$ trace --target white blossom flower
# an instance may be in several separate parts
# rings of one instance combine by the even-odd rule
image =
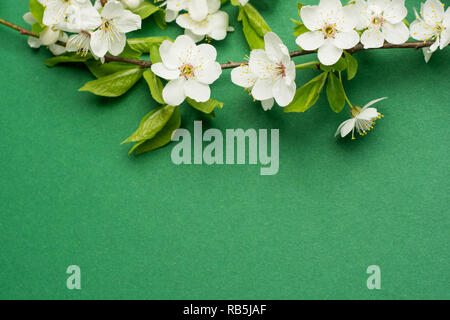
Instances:
[[[363,44],[365,49],[374,48],[379,48],[383,46],[385,40],[390,43],[395,44],[401,44],[406,42],[409,37],[409,32],[408,28],[403,21],[407,15],[407,10],[404,3],[404,0],[367,0],[367,2],[363,0],[356,0],[356,6],[360,13],[360,20],[357,27],[358,30],[366,29],[361,36],[361,43]]]
[[[220,64],[216,61],[217,55],[217,51],[212,45],[206,44],[196,45],[190,37],[182,35],[177,37],[174,43],[166,40],[161,45],[159,50],[162,59],[162,63],[156,63],[152,65],[152,70],[156,75],[169,81],[163,90],[163,97],[165,102],[169,105],[175,106],[179,105],[188,97],[198,102],[205,102],[209,100],[211,93],[209,85],[215,82],[220,76],[222,72]]]
[[[430,48],[423,48],[426,62],[430,60],[432,53],[436,51],[439,47],[442,50],[450,44],[450,7],[444,12],[444,6],[439,0],[428,0],[422,5],[421,12],[422,17],[417,15],[417,19],[410,26],[411,37],[417,40],[423,41],[432,40],[436,40]]]
[[[233,70],[231,74],[232,82],[251,91],[253,98],[262,102],[263,109],[268,110],[272,108],[274,104],[274,100],[282,107],[286,106],[293,100],[296,89],[295,79],[296,75],[295,63],[291,59],[289,51],[277,35],[272,32],[265,34],[265,50],[259,49],[253,50],[250,55],[250,59],[248,65],[243,65]]]
[[[141,28],[141,19],[139,15],[134,14],[130,11],[125,9],[119,2],[113,1],[108,1],[101,11],[102,22],[100,26],[96,31],[91,34],[91,40],[90,44],[92,52],[99,57],[104,57],[108,51],[114,55],[119,55],[123,50],[126,44],[126,33],[136,30]]]
[[[66,48],[67,48],[67,51],[72,52],[77,52],[82,56],[87,56],[87,55],[91,49],[90,45],[91,37],[89,32],[85,31],[81,31],[80,33],[71,35],[68,40]]]
[[[384,117],[378,112],[376,108],[371,107],[372,105],[385,99],[388,99],[385,97],[383,98],[377,99],[370,102],[365,106],[362,109],[356,106],[352,107],[351,112],[352,118],[342,123],[337,130],[335,136],[341,135],[342,139],[346,136],[352,131],[352,139],[355,139],[354,133],[356,128],[357,133],[361,135],[365,135],[368,131],[372,130],[376,120]]]
[[[57,44],[58,41],[67,42],[68,38],[67,34],[63,32],[52,27],[47,27],[40,33],[39,38],[28,36],[28,43],[30,47],[35,49],[39,48],[43,45],[48,46],[49,50],[55,55],[59,55],[63,54],[66,50],[64,46]],[[37,22],[29,11],[23,16],[25,22],[31,25],[37,23]]]
[[[339,0],[321,0],[318,6],[304,6],[301,10],[301,17],[304,24],[310,32],[303,33],[297,38],[296,43],[305,50],[314,50],[318,49],[318,57],[321,63],[325,65],[334,65],[341,57],[344,49],[349,49],[355,46],[359,41],[359,36],[355,29],[357,22],[355,15],[356,8],[352,5],[343,6]]]
[[[223,40],[226,36],[228,31],[235,30],[229,27],[229,17],[227,13],[223,11],[219,11],[221,5],[220,0],[200,0],[195,7],[189,9],[188,13],[179,16],[176,20],[178,25],[185,29],[185,34],[191,37],[196,42],[203,40],[206,36],[215,40]],[[210,13],[205,16],[203,16],[203,12]],[[201,21],[197,19],[203,17]]]
[[[62,30],[69,32],[77,32],[80,30],[97,28],[101,22],[100,16],[98,12],[92,5],[91,0],[38,0],[45,8],[43,19],[43,24],[47,26],[55,26]]]
[[[193,20],[200,21],[205,20],[207,15],[209,14],[208,8],[208,4],[212,0],[166,0],[161,6],[166,6],[166,22],[170,22],[175,21],[181,11],[186,10],[190,13]]]
[[[135,9],[141,5],[144,1],[145,0],[121,0],[121,3],[126,7],[124,8]]]

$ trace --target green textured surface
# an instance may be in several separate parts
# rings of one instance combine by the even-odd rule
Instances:
[[[377,105],[385,116],[371,134],[354,142],[337,140],[332,136],[340,122],[347,118],[347,112],[337,115],[330,110],[324,94],[316,107],[304,114],[284,114],[280,107],[267,114],[240,89],[230,83],[228,70],[213,88],[213,97],[226,102],[214,121],[207,120],[187,106],[183,106],[183,126],[192,130],[194,119],[203,119],[215,128],[280,128],[280,173],[272,177],[261,177],[257,166],[175,166],[170,159],[171,146],[137,158],[126,155],[130,145],[119,144],[135,130],[141,118],[155,106],[143,80],[123,98],[107,99],[76,90],[94,77],[79,65],[48,68],[42,63],[50,55],[43,49],[37,52],[27,47],[26,38],[0,25],[1,76],[0,161],[0,298],[51,298],[74,299],[98,298],[177,299],[302,299],[308,298],[383,299],[450,298],[448,133],[450,49],[435,54],[429,64],[425,64],[421,53],[410,50],[373,51],[357,53],[361,69],[354,80],[345,84],[352,101],[358,105],[386,95],[390,99]],[[260,1],[256,4],[274,31],[294,50],[295,46],[290,19],[297,16],[296,1]],[[228,7],[236,32],[217,45],[220,61],[241,60],[248,50],[236,21],[237,9]],[[27,1],[1,0],[0,17],[27,26],[20,18],[27,10]],[[369,291],[366,287],[366,267],[373,264],[380,265],[382,272],[382,291]],[[67,265],[80,265],[82,273],[82,291],[70,291],[65,287]],[[154,28],[150,19],[136,35],[179,35],[182,31],[174,24],[165,32]],[[316,71],[298,71],[298,83],[306,83]],[[406,1],[413,19],[412,9],[419,1]],[[295,59],[298,63],[316,59],[312,56]]]

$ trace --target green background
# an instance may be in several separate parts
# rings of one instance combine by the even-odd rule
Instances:
[[[130,145],[120,145],[136,128],[141,118],[156,106],[143,80],[125,96],[112,100],[76,90],[94,77],[81,65],[65,65],[49,69],[42,62],[51,55],[45,49],[33,50],[27,46],[26,39],[12,30],[0,27],[1,50],[0,189],[0,298],[127,299],[416,299],[450,298],[448,134],[450,49],[435,54],[429,64],[425,64],[422,53],[411,50],[369,51],[356,54],[361,68],[356,78],[344,84],[353,103],[361,105],[376,98],[388,96],[378,107],[385,116],[371,134],[355,141],[334,139],[333,135],[338,125],[349,116],[348,110],[338,115],[331,111],[324,95],[315,107],[303,114],[286,114],[278,107],[267,113],[240,88],[231,84],[228,71],[213,85],[213,97],[225,102],[225,108],[217,112],[217,120],[209,120],[185,104],[182,109],[183,126],[192,130],[194,120],[205,120],[204,125],[219,128],[280,128],[280,173],[275,176],[259,176],[259,166],[175,166],[170,160],[171,146],[139,157],[127,156]],[[291,49],[295,48],[291,18],[297,18],[296,1],[268,1],[253,1],[273,29]],[[235,32],[217,45],[220,61],[241,60],[249,51],[236,20],[237,9],[227,5]],[[1,0],[0,17],[25,26],[21,17],[27,10],[27,1]],[[80,265],[82,274],[82,291],[71,291],[66,288],[66,267],[73,264]],[[183,32],[174,24],[166,31],[155,28],[151,18],[135,36],[168,35],[173,37]],[[373,264],[381,266],[382,291],[368,291],[366,268]],[[318,72],[302,69],[297,76],[298,85],[308,81]],[[421,2],[408,0],[409,20],[413,19],[412,9]],[[312,61],[315,56],[296,58],[297,63]]]

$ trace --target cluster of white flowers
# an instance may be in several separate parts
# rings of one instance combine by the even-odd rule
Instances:
[[[381,48],[387,43],[401,45],[411,37],[420,41],[435,41],[432,45],[423,49],[426,62],[438,48],[443,49],[450,44],[450,8],[446,10],[440,0],[428,0],[421,6],[420,14],[416,12],[416,19],[408,29],[405,19],[408,13],[403,0],[354,0],[343,6],[340,0],[320,0],[318,5],[303,5],[300,11],[302,21],[307,30],[296,38],[296,44],[303,49],[311,51],[316,50],[320,63],[328,67],[336,64],[343,55],[344,51],[352,48],[360,43],[364,49]],[[152,71],[158,76],[169,81],[163,91],[163,98],[168,105],[179,106],[187,97],[201,103],[208,101],[211,95],[210,87],[222,74],[222,67],[217,61],[217,51],[211,44],[195,44],[204,39],[223,40],[231,29],[228,14],[220,10],[221,0],[166,0],[162,5],[166,7],[166,21],[174,21],[185,30],[185,35],[179,36],[174,42],[164,41],[159,49],[162,62],[153,64]],[[136,9],[144,0],[122,0],[96,1],[94,5],[88,0],[37,0],[44,6],[43,25],[39,38],[29,37],[29,45],[35,48],[45,44],[56,55],[69,51],[86,55],[90,52],[96,58],[102,58],[107,54],[118,55],[125,49],[127,33],[141,28],[141,18],[127,9]],[[244,63],[232,71],[231,78],[233,83],[246,89],[256,100],[260,101],[264,110],[270,110],[275,102],[282,107],[289,105],[293,100],[296,92],[296,67],[286,46],[275,33],[269,32],[264,36],[265,48],[251,51],[248,63]],[[345,136],[354,131],[363,134],[371,129],[375,120],[381,116],[372,105],[383,98],[371,102],[363,108],[351,106],[352,118],[341,125],[336,133]],[[24,15],[25,21],[32,25],[36,23],[31,13]],[[245,6],[249,0],[239,0],[240,5]],[[61,42],[67,42],[66,47],[62,46]]]
[[[164,4],[166,7],[166,21],[169,22],[175,21],[181,27],[185,29],[185,34],[191,37],[196,43],[206,38],[217,40],[222,40],[226,38],[227,32],[235,30],[229,26],[229,17],[227,13],[219,10],[221,6],[221,0],[167,0]],[[184,13],[181,11],[187,11]]]
[[[108,52],[114,55],[119,55],[124,50],[126,43],[126,33],[136,30],[141,28],[141,17],[126,9],[138,7],[144,0],[110,0],[103,6],[100,0],[93,5],[90,0],[38,0],[45,8],[42,24],[46,27],[41,31],[39,39],[34,39],[30,36],[29,43],[31,47],[37,48],[41,45],[47,45],[55,55],[59,55],[67,51],[72,52],[78,52],[82,55],[87,55],[90,51],[95,58],[103,58]],[[32,24],[37,23],[30,13],[26,13],[24,19],[27,23]],[[66,47],[61,46],[58,42],[66,42]],[[71,34],[69,38],[66,32]]]

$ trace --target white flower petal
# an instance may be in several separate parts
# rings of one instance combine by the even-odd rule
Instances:
[[[442,23],[445,28],[450,28],[450,7],[448,8],[447,9],[444,14]]]
[[[99,57],[103,57],[108,51],[108,40],[102,30],[98,29],[100,30],[98,30],[91,34],[91,40],[90,44],[92,52],[97,56]]]
[[[208,61],[216,61],[217,57],[217,51],[214,46],[213,46],[209,44],[201,44],[197,46],[198,52],[198,56],[200,63],[202,63]]]
[[[320,0],[319,7],[323,20],[329,22],[336,22],[336,20],[341,20],[342,22],[343,14],[342,9],[342,5],[340,0]]]
[[[339,127],[336,133],[336,137],[340,133],[342,138],[346,137],[355,127],[356,120],[357,119],[353,118],[342,123]]]
[[[390,0],[368,0],[367,3],[369,8],[379,14],[386,9],[391,2]]]
[[[428,63],[431,58],[433,53],[429,48],[425,47],[426,48],[422,48],[422,51],[424,55],[425,62]]]
[[[181,104],[185,99],[186,97],[184,87],[185,82],[186,82],[184,78],[178,78],[180,79],[169,81],[163,90],[163,98],[165,102],[169,105],[173,106],[177,106]]]
[[[219,78],[222,73],[222,69],[220,64],[218,62],[214,61],[208,61],[203,64],[196,66],[195,73],[195,79],[202,83],[207,84],[209,85],[213,83]]]
[[[312,32],[308,32],[304,33],[297,37],[296,42],[296,44],[300,47],[305,50],[315,50],[322,46],[325,40],[325,39],[322,32],[320,31],[316,31]]]
[[[122,4],[116,1],[108,1],[105,5],[101,11],[101,16],[106,19],[113,19],[117,17],[120,17],[123,13],[124,15],[125,10]]]
[[[208,35],[213,39],[218,41],[222,40],[226,38],[229,25],[229,17],[227,13],[223,11],[220,11],[213,14],[209,15],[207,19],[209,26],[210,31],[209,29]]]
[[[177,61],[177,65],[181,65],[185,63],[191,63],[196,57],[198,53],[197,47],[194,41],[190,37],[185,35],[182,35],[177,37],[171,48],[171,53],[176,60]]]
[[[261,101],[261,104],[264,111],[267,111],[272,109],[274,105],[274,99],[272,98],[269,99]]]
[[[408,27],[402,22],[399,23],[394,25],[389,23],[385,23],[382,30],[385,40],[393,44],[401,44],[405,43],[408,39],[410,35],[410,33]]]
[[[140,29],[141,29],[141,23],[142,21],[140,16],[136,14],[131,13],[129,10],[124,10],[124,12],[118,17],[114,19],[114,22],[117,28],[120,32],[126,33]]]
[[[194,20],[199,21],[205,20],[208,14],[208,5],[206,0],[189,0],[188,3],[188,10],[189,14]]]
[[[189,29],[185,29],[185,35],[190,37],[195,43],[197,43],[201,41],[205,38],[206,35],[198,35],[194,33]]]
[[[395,24],[399,23],[405,19],[407,15],[407,9],[404,4],[404,0],[393,0],[387,7],[384,12],[383,15],[384,19],[393,24]]]
[[[303,6],[301,9],[301,18],[305,26],[311,31],[315,31],[321,29],[324,23],[318,6]]]
[[[112,55],[116,55],[116,56],[122,53],[126,45],[126,35],[123,33],[118,33],[114,39],[110,39],[109,44],[109,51]]]
[[[255,84],[252,90],[252,94],[255,99],[261,101],[273,98],[273,94],[272,90],[274,84],[272,79],[258,79]]]
[[[364,109],[368,108],[377,103],[386,99],[387,99],[387,97],[383,97],[378,99],[377,99],[370,102],[366,104],[363,108]]]
[[[279,79],[275,84],[273,88],[273,95],[276,101],[279,106],[284,107],[290,104],[292,101],[295,95],[296,90],[296,86],[295,82],[292,82],[289,86],[283,79]]]
[[[180,70],[178,69],[170,69],[166,67],[163,63],[154,63],[151,68],[152,72],[158,76],[167,80],[174,80],[180,77]]]
[[[380,30],[376,29],[369,29],[365,31],[364,32],[361,37],[361,42],[364,46],[365,49],[375,48],[379,48],[383,46],[384,42],[384,37]]]
[[[443,7],[441,2],[437,0],[427,0],[423,6],[422,10],[422,14],[424,19],[427,23],[431,25],[435,25],[442,22],[444,15],[444,7]]]
[[[428,25],[425,21],[416,20],[410,24],[410,36],[416,40],[423,41],[429,40],[434,35],[434,31],[432,26]]]
[[[334,40],[334,45],[339,48],[344,49],[348,49],[352,48],[357,45],[360,39],[359,34],[354,30],[347,32],[338,32]]]
[[[30,13],[32,12],[27,12],[27,13],[23,15],[23,19],[27,24],[32,25],[37,22],[34,18],[32,14]]]
[[[160,46],[159,51],[162,61],[166,67],[170,69],[174,69],[180,66],[175,56],[172,52],[173,43],[172,42],[168,40],[164,40]]]
[[[441,33],[440,45],[440,49],[442,50],[450,44],[450,28],[449,28],[445,30]]]
[[[279,63],[282,60],[287,56],[289,56],[289,52],[287,48],[281,40],[275,33],[271,32],[269,32],[264,36],[265,44],[265,50],[268,57],[271,61]]]
[[[198,102],[205,102],[209,100],[210,99],[211,91],[209,85],[200,82],[195,80],[189,80],[184,83],[184,85],[185,95],[190,98],[193,99]]]
[[[318,57],[321,63],[325,65],[333,65],[338,62],[338,61],[342,55],[343,51],[343,50],[335,46],[333,40],[331,39],[327,39],[321,47],[319,48],[318,53]]]
[[[233,83],[241,87],[248,88],[249,88],[253,87],[256,82],[257,78],[257,76],[253,74],[250,70],[248,65],[243,65],[245,66],[238,67],[233,69],[231,73],[231,78]]]
[[[30,47],[35,49],[40,48],[40,47],[42,44],[40,40],[38,40],[40,39],[35,37],[29,36],[28,39],[28,44]]]
[[[264,50],[260,49],[256,49],[251,51],[250,55],[249,66],[252,73],[256,75],[260,78],[269,78],[273,76],[273,71],[274,65],[267,56]]]

